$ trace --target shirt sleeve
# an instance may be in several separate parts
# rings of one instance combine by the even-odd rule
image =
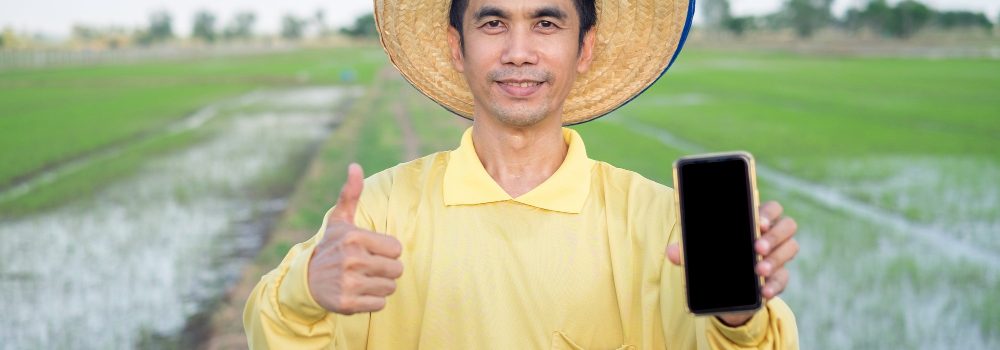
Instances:
[[[754,315],[747,323],[738,327],[730,327],[721,322],[718,318],[714,317],[709,318],[709,325],[706,330],[708,341],[712,349],[798,349],[798,334],[794,315],[788,306],[779,298],[774,298],[769,301],[759,310]]]
[[[244,325],[250,349],[326,349],[330,348],[337,349],[353,348],[363,344],[366,339],[347,339],[346,335],[357,333],[358,329],[349,329],[346,321],[351,317],[366,317],[367,313],[347,316],[328,312],[314,300],[308,285],[308,268],[314,249],[323,238],[326,227],[325,222],[316,234],[310,239],[292,247],[277,268],[264,275],[251,293],[244,310]],[[382,193],[376,189],[367,189],[362,195],[355,218],[355,225],[363,229],[371,230],[375,229],[370,207],[373,201],[369,197]]]
[[[338,315],[329,313],[312,298],[307,279],[309,262],[315,247],[323,239],[324,226],[317,234],[310,239],[291,248],[278,267],[263,276],[250,295],[244,310],[244,327],[247,335],[249,347],[253,349],[278,349],[295,348],[312,349],[328,347],[333,341],[337,328]]]

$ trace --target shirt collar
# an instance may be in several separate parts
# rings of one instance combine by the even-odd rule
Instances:
[[[534,189],[516,198],[511,198],[494,180],[487,172],[478,157],[472,141],[472,127],[464,132],[459,148],[450,152],[450,159],[445,169],[443,189],[444,205],[469,205],[489,203],[509,200],[547,210],[576,214],[581,212],[590,189],[591,171],[595,161],[588,158],[583,140],[576,131],[568,128],[562,128],[563,137],[568,146],[567,156],[556,172]]]

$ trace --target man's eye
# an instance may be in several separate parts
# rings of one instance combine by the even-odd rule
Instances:
[[[543,28],[551,28],[555,27],[555,24],[549,21],[542,21],[538,24]]]
[[[498,20],[494,20],[492,21],[486,22],[486,26],[492,28],[496,28],[500,26],[501,24],[502,23]]]

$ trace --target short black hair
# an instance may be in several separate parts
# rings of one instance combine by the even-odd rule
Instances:
[[[576,10],[580,19],[579,44],[582,47],[585,36],[588,31],[593,28],[597,20],[597,14],[595,0],[574,0]],[[449,12],[449,20],[450,26],[454,28],[458,31],[461,45],[464,48],[463,20],[464,14],[468,7],[468,0],[452,0]]]

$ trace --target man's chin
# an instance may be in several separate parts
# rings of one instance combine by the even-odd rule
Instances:
[[[521,128],[530,127],[538,124],[545,120],[550,113],[547,108],[537,107],[520,106],[503,108],[496,105],[492,113],[497,121],[508,126]]]
[[[516,114],[497,114],[497,120],[508,126],[522,128],[531,127],[537,125],[546,119],[545,114],[540,112],[537,114],[524,114],[520,113]]]

